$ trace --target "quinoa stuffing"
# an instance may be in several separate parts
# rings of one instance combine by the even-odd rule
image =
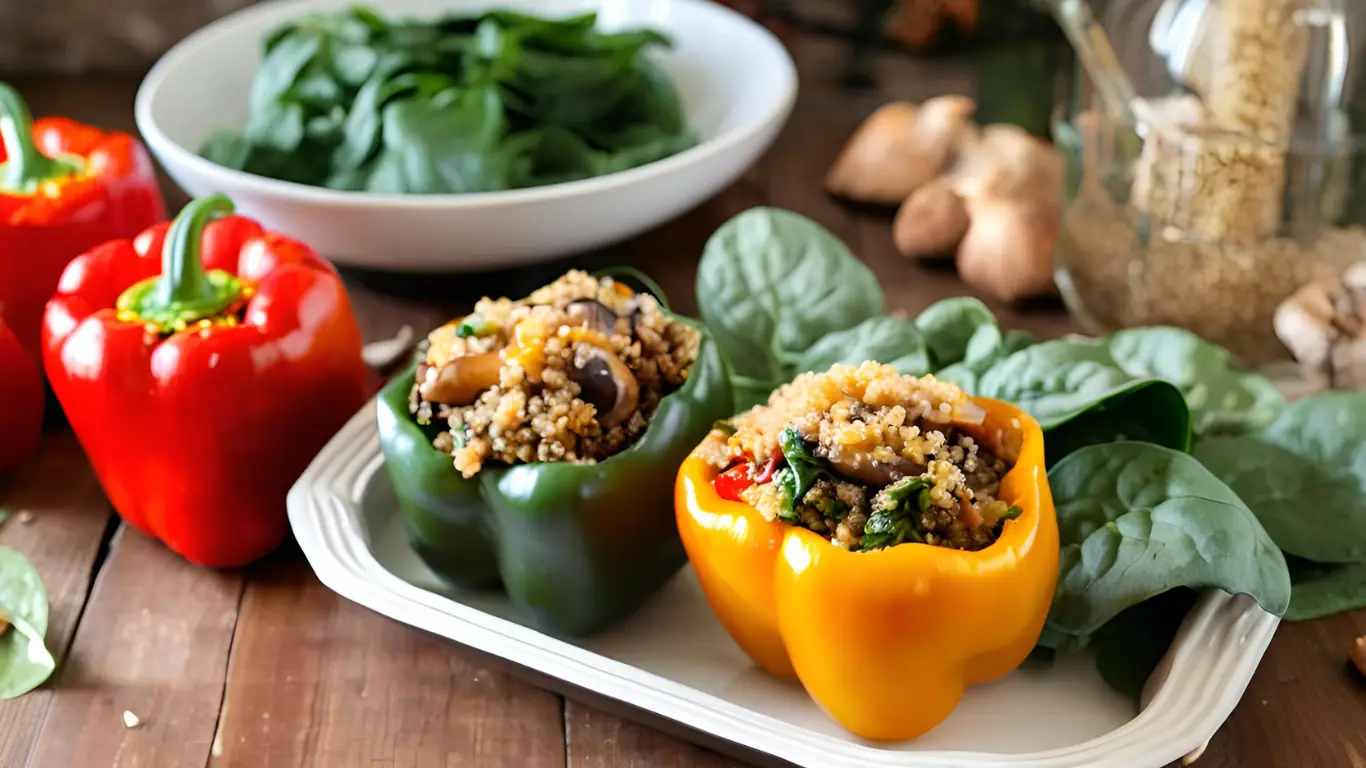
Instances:
[[[470,315],[433,330],[424,343],[409,406],[419,424],[445,426],[432,442],[437,449],[452,455],[455,468],[465,477],[473,477],[490,461],[506,465],[535,462],[593,462],[608,458],[633,444],[645,431],[661,399],[683,385],[698,354],[700,335],[695,329],[666,315],[655,298],[608,278],[596,278],[582,271],[571,271],[522,300],[483,298]]]
[[[767,405],[757,407],[713,429],[700,451],[705,461],[721,472],[714,483],[720,496],[752,505],[765,517],[799,525],[828,537],[833,545],[854,551],[871,551],[912,541],[961,550],[984,549],[998,537],[1003,522],[1022,512],[996,496],[1020,446],[1000,437],[996,452],[979,441],[985,412],[957,386],[934,378],[902,376],[891,366],[867,361],[860,366],[838,365],[823,373],[805,373],[772,394]]]

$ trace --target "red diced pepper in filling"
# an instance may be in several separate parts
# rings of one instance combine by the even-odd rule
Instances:
[[[747,488],[755,484],[755,481],[750,478],[750,472],[753,465],[747,461],[729,469],[725,472],[717,476],[714,482],[714,486],[719,496],[730,501],[741,501],[741,493]]]

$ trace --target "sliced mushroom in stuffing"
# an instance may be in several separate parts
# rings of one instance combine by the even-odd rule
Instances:
[[[623,450],[641,437],[661,399],[682,386],[697,355],[701,336],[694,328],[666,314],[652,295],[635,293],[615,280],[573,271],[522,300],[482,299],[468,316],[436,329],[428,336],[411,401],[412,412],[420,424],[443,419],[450,427],[434,438],[434,446],[452,454],[456,470],[471,478],[488,462],[503,464],[557,461],[599,461]]]

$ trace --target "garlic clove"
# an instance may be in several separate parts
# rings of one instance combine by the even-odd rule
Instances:
[[[1313,378],[1326,378],[1335,334],[1332,326],[1334,310],[1332,296],[1338,281],[1330,279],[1316,282],[1306,286],[1286,300],[1278,307],[1273,320],[1274,329],[1278,337],[1295,358]]]
[[[1283,302],[1274,315],[1274,329],[1278,337],[1295,358],[1311,381],[1320,386],[1341,389],[1366,389],[1366,263],[1357,263],[1346,269],[1340,278],[1316,281],[1305,286]]]
[[[919,107],[906,102],[892,102],[881,107],[862,123],[850,139],[827,174],[825,185],[828,192],[859,202],[882,205],[899,205],[914,192],[940,175],[964,133],[975,107],[973,100],[960,96],[942,96],[927,101]]]
[[[915,258],[927,258],[950,255],[963,239],[969,229],[969,217],[964,201],[954,192],[950,182],[942,177],[931,182],[912,194],[899,209],[893,223],[893,240],[898,251],[905,256]]]

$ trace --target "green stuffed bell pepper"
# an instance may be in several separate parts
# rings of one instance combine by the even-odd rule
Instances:
[[[718,420],[731,415],[731,393],[725,359],[702,326],[665,312],[651,295],[633,293],[621,283],[572,272],[521,301],[482,299],[471,315],[432,332],[416,366],[382,391],[377,410],[382,448],[414,549],[435,572],[461,589],[502,588],[536,628],[561,636],[589,636],[633,612],[685,563],[672,512],[673,481],[680,463]]]

